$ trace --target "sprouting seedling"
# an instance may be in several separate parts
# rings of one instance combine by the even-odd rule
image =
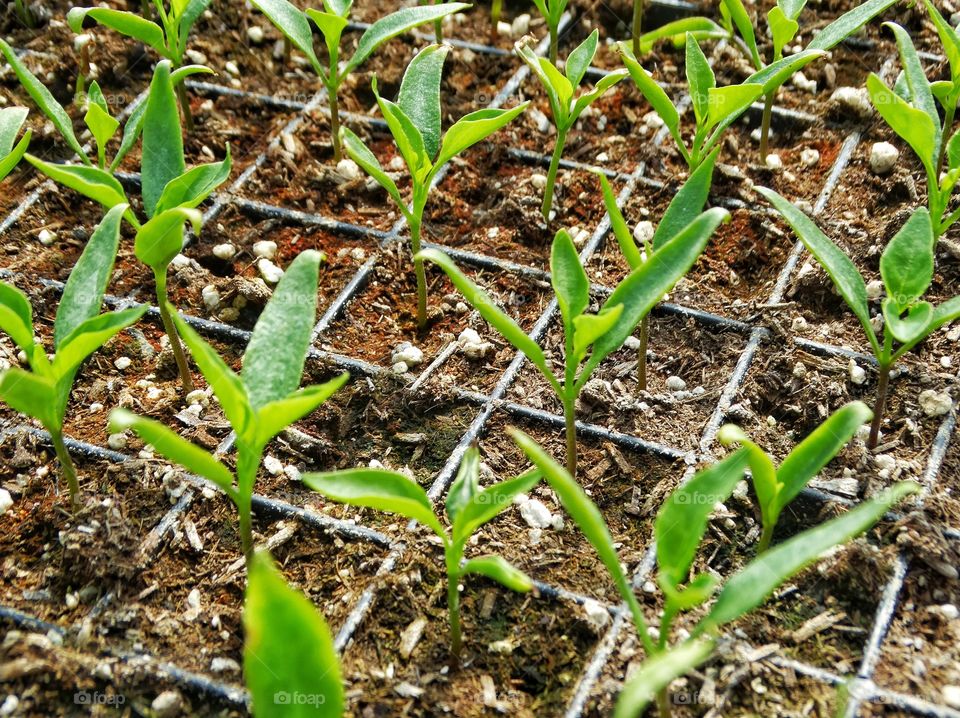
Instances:
[[[310,9],[302,11],[286,0],[250,0],[290,42],[306,56],[327,92],[330,111],[331,135],[335,162],[339,162],[342,156],[338,91],[348,77],[382,45],[393,38],[426,23],[440,21],[446,16],[470,8],[469,4],[456,2],[437,5],[404,8],[381,18],[367,28],[361,37],[357,47],[350,59],[341,63],[340,56],[342,35],[348,24],[354,0],[322,0],[323,10]],[[323,36],[327,51],[327,65],[322,63],[315,53],[310,21],[318,28]]]
[[[459,597],[459,584],[464,576],[472,574],[484,575],[517,592],[530,592],[534,585],[530,578],[499,555],[488,555],[464,561],[465,548],[473,535],[484,525],[510,506],[515,496],[530,490],[540,481],[540,472],[535,470],[482,489],[479,484],[480,457],[477,449],[473,446],[465,453],[457,476],[449,491],[445,509],[451,527],[447,530],[434,510],[430,499],[421,487],[403,474],[382,469],[363,468],[332,472],[304,474],[302,478],[304,484],[333,500],[352,506],[365,507],[396,514],[412,519],[429,528],[439,537],[443,545],[447,578],[448,610],[451,640],[451,652],[455,661],[459,660],[462,647],[462,638]]]
[[[491,38],[496,39],[498,26],[502,16],[502,12],[503,0],[492,0],[491,7]]]
[[[625,684],[614,713],[614,718],[639,717],[650,702],[656,701],[660,718],[671,716],[671,703],[667,690],[671,681],[692,670],[711,656],[719,629],[759,606],[780,586],[833,547],[841,545],[869,529],[897,502],[920,489],[915,482],[900,482],[838,517],[805,531],[756,557],[720,586],[720,579],[709,571],[689,576],[716,503],[726,501],[742,478],[749,461],[745,447],[700,472],[678,488],[662,506],[655,521],[657,583],[664,595],[657,640],[650,635],[644,613],[620,562],[614,541],[599,509],[568,472],[528,435],[511,427],[508,431],[532,463],[539,469],[569,515],[593,546],[628,608],[646,657],[638,672]],[[671,646],[671,631],[675,618],[685,611],[706,608],[716,593],[716,599],[692,630],[690,636]]]
[[[427,322],[427,291],[423,261],[417,257],[421,247],[421,230],[424,211],[434,179],[443,166],[452,159],[505,126],[527,108],[528,101],[510,109],[486,109],[473,112],[459,119],[443,135],[441,124],[440,82],[444,63],[450,47],[431,44],[417,54],[405,71],[396,104],[379,96],[375,77],[372,86],[377,101],[411,177],[413,202],[408,207],[393,179],[385,172],[376,157],[357,135],[347,128],[343,128],[342,137],[346,151],[351,158],[385,189],[404,215],[409,229],[417,286],[417,325],[424,330]]]
[[[37,24],[37,20],[32,9],[26,0],[14,0],[14,10],[18,19],[27,29],[32,30],[36,29]]]
[[[878,365],[878,388],[868,448],[876,448],[883,416],[891,371],[897,361],[936,330],[960,317],[960,295],[935,307],[922,299],[933,278],[935,237],[930,212],[925,208],[917,209],[887,245],[880,259],[880,273],[886,295],[882,303],[882,342],[871,318],[866,283],[853,261],[835,244],[798,208],[773,191],[765,188],[756,188],[782,215],[813,256],[829,275],[839,293],[862,325]]]
[[[159,308],[185,393],[192,391],[192,381],[181,343],[170,318],[166,290],[166,271],[170,261],[181,251],[183,243],[183,222],[190,221],[199,232],[201,215],[195,208],[229,177],[232,165],[229,144],[224,160],[186,169],[180,120],[174,89],[177,76],[206,69],[191,65],[172,73],[170,61],[164,60],[156,66],[147,98],[127,120],[118,152],[107,167],[105,148],[119,128],[119,122],[112,116],[97,83],[92,83],[87,96],[88,106],[85,119],[97,146],[96,164],[89,159],[74,134],[69,116],[43,85],[18,60],[7,45],[0,40],[0,50],[6,55],[23,85],[85,164],[75,166],[50,163],[26,153],[26,160],[53,180],[103,205],[108,210],[121,204],[126,207],[125,217],[137,233],[135,248],[137,256],[154,270]],[[147,222],[142,224],[132,209],[123,187],[113,173],[142,134],[141,191]]]
[[[258,718],[275,718],[314,715],[338,718],[343,714],[344,694],[340,668],[330,630],[322,615],[308,598],[287,583],[265,550],[255,552],[249,567],[243,614],[244,640],[244,677],[252,699],[253,714]],[[303,703],[303,697],[311,697],[310,701]]]
[[[912,148],[924,168],[927,179],[927,201],[936,239],[940,238],[960,217],[960,209],[946,214],[960,175],[960,131],[953,132],[953,122],[960,95],[960,37],[928,2],[930,14],[939,33],[950,65],[951,79],[933,83],[928,81],[913,43],[907,31],[895,23],[884,23],[894,32],[903,69],[892,92],[874,72],[867,79],[867,88],[874,106],[892,130]],[[937,107],[938,101],[945,110],[942,124]]]
[[[784,57],[784,51],[796,37],[800,27],[798,20],[808,0],[779,0],[766,14],[768,33],[772,40],[773,56],[771,63],[767,64],[761,54],[757,41],[757,33],[742,0],[722,0],[720,10],[724,22],[732,32],[735,28],[747,50],[752,63],[760,75],[780,63],[787,62],[786,71],[777,74],[775,81],[764,80],[764,108],[761,123],[761,133],[759,154],[761,163],[766,161],[773,104],[778,89],[797,72],[854,33],[893,4],[897,0],[868,0],[842,15],[816,33],[803,51]]]
[[[154,0],[160,24],[131,12],[99,7],[74,7],[67,14],[68,24],[74,33],[82,34],[84,22],[88,19],[114,30],[153,49],[160,57],[169,60],[175,69],[182,67],[190,30],[210,4],[211,0],[171,0],[169,9],[165,8],[162,0]],[[193,132],[194,125],[188,97],[181,77],[174,83],[188,132]]]
[[[777,524],[782,511],[833,458],[872,416],[870,409],[862,402],[854,401],[845,405],[833,414],[791,451],[778,468],[769,455],[749,438],[741,428],[732,424],[723,426],[717,436],[722,445],[738,443],[746,449],[754,487],[761,512],[762,532],[757,551],[761,554],[769,548]]]
[[[562,404],[565,420],[568,473],[577,476],[576,399],[593,373],[606,357],[621,347],[640,322],[697,260],[717,226],[730,216],[726,209],[714,208],[699,215],[669,238],[658,251],[655,261],[647,262],[629,274],[613,291],[596,314],[588,312],[590,283],[569,233],[560,230],[553,241],[550,261],[551,279],[562,319],[564,338],[564,364],[562,377],[555,375],[543,349],[511,318],[499,309],[485,292],[464,276],[449,257],[439,250],[424,250],[420,256],[440,266],[469,303],[542,373]]]
[[[720,151],[717,147],[691,175],[671,201],[652,237],[642,247],[638,247],[623,215],[617,204],[617,198],[604,174],[597,171],[612,229],[625,259],[633,272],[647,262],[656,261],[656,252],[665,240],[675,235],[701,212],[708,198],[716,158]],[[647,362],[646,357],[649,338],[649,315],[641,321],[638,354],[637,376],[638,390],[643,391],[647,390]]]
[[[709,18],[701,16],[692,16],[674,20],[642,34],[633,33],[630,46],[633,57],[638,58],[649,53],[659,41],[669,41],[677,48],[684,48],[689,32],[698,42],[706,40],[725,39],[730,36],[730,31]]]
[[[741,84],[717,87],[715,76],[694,34],[689,32],[686,36],[686,75],[696,123],[695,133],[691,144],[687,146],[682,136],[679,111],[665,91],[642,66],[626,43],[620,43],[619,48],[625,64],[638,88],[663,121],[677,145],[678,150],[691,170],[696,169],[721,141],[723,134],[761,95],[778,87],[805,62],[824,53],[818,50],[809,50],[774,63],[748,77]]]
[[[31,131],[27,129],[18,143],[17,138],[28,114],[28,109],[21,107],[9,107],[0,109],[0,181],[7,177],[20,161],[26,152],[31,138]]]
[[[555,65],[558,59],[559,39],[559,25],[567,6],[569,0],[532,0],[547,24],[549,35],[549,61]]]
[[[74,507],[78,507],[79,489],[77,473],[63,439],[64,419],[75,376],[81,364],[94,352],[120,331],[136,322],[146,312],[146,306],[101,314],[100,309],[118,249],[121,222],[125,206],[120,205],[109,212],[95,230],[66,282],[54,323],[54,354],[49,358],[44,347],[35,337],[31,306],[26,296],[13,286],[0,282],[0,326],[25,355],[31,371],[15,367],[8,368],[0,374],[0,399],[18,411],[37,419],[49,433]]]
[[[231,499],[238,509],[242,549],[248,564],[253,555],[252,499],[255,480],[266,445],[281,431],[314,410],[346,383],[349,375],[345,374],[325,383],[298,389],[309,348],[315,318],[318,275],[322,255],[312,249],[301,253],[289,266],[259,318],[244,353],[242,374],[238,376],[210,346],[177,314],[173,318],[199,369],[208,382],[236,436],[237,455],[235,473],[202,449],[184,439],[160,423],[118,408],[111,413],[110,426],[113,432],[132,430],[170,460],[214,483]]]
[[[577,89],[585,76],[595,56],[598,46],[599,32],[595,29],[583,43],[570,53],[567,59],[564,73],[557,68],[555,62],[537,56],[529,44],[530,38],[523,39],[516,44],[516,52],[524,60],[541,83],[547,95],[557,134],[554,150],[549,168],[542,207],[542,214],[545,221],[549,221],[558,169],[568,133],[584,111],[627,75],[626,70],[618,70],[605,75],[592,90],[577,95]]]

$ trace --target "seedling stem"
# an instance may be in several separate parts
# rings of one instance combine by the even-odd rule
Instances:
[[[553,199],[557,175],[566,140],[566,130],[558,130],[555,147],[552,156],[549,168],[542,209],[542,215],[545,222],[549,222]]]
[[[765,164],[768,152],[769,131],[772,118],[772,112],[775,92],[771,91],[765,96],[761,128],[760,146],[759,151],[761,164]]]
[[[195,389],[179,335],[173,322],[167,297],[166,276],[166,267],[163,272],[155,272],[156,291],[159,309],[164,329],[168,337],[175,359],[185,396],[189,394]]]
[[[51,440],[60,464],[62,473],[67,483],[72,506],[75,510],[79,508],[79,486],[76,469],[68,452],[64,442],[62,432],[51,432]]]
[[[889,378],[891,370],[891,365],[885,363],[880,365],[877,395],[874,410],[874,417],[871,426],[867,447],[872,450],[877,447],[886,401],[889,383]]]
[[[644,8],[644,0],[634,0],[632,24],[632,42],[634,55],[638,57],[642,54],[641,49],[642,20]]]

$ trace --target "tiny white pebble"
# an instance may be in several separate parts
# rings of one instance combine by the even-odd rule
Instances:
[[[854,385],[861,385],[865,383],[866,379],[866,371],[861,367],[851,358],[848,368],[850,380]]]
[[[39,231],[38,236],[38,240],[42,245],[47,246],[51,245],[56,241],[57,237],[56,233],[44,228]]]
[[[224,67],[227,73],[231,75],[238,76],[241,74],[239,69],[235,62],[229,61],[225,63]]]
[[[252,25],[247,28],[247,36],[251,43],[258,45],[264,41],[264,31],[260,26]]]
[[[870,153],[870,166],[872,171],[876,174],[882,175],[890,172],[896,166],[899,156],[899,151],[893,144],[886,142],[877,142],[872,145]]]
[[[256,257],[272,260],[275,258],[277,251],[277,245],[275,242],[268,240],[261,240],[254,243],[253,248],[253,252]]]
[[[263,463],[264,468],[273,476],[280,476],[284,471],[284,465],[276,457],[269,455],[264,458]]]
[[[347,158],[343,158],[337,165],[337,173],[349,181],[359,180],[363,176],[359,165],[351,159]]]
[[[765,160],[765,164],[768,169],[775,172],[779,171],[783,169],[783,163],[779,155],[775,154],[768,154]]]
[[[234,257],[236,253],[236,249],[234,245],[230,243],[222,243],[214,246],[212,250],[213,255],[219,259],[224,260],[229,260]]]
[[[122,356],[117,358],[114,362],[115,367],[119,370],[123,371],[130,367],[133,361],[128,357]]]
[[[531,176],[530,180],[533,187],[539,190],[545,189],[547,182],[547,177],[542,174],[536,173]]]
[[[666,386],[669,391],[674,392],[679,392],[685,390],[686,386],[686,382],[678,376],[670,376],[666,381]]]
[[[282,278],[284,273],[282,269],[276,265],[269,259],[262,258],[257,261],[257,266],[264,280],[271,284],[277,284]]]
[[[10,493],[7,489],[0,488],[0,514],[4,514],[12,507],[14,502]]]
[[[127,445],[127,439],[125,435],[121,433],[111,434],[108,438],[107,442],[110,449],[117,451],[125,449]]]
[[[820,154],[818,150],[814,148],[807,148],[801,151],[800,158],[802,165],[810,167],[818,165],[820,161]]]

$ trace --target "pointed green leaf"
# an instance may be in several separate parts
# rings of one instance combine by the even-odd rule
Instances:
[[[111,209],[96,228],[70,274],[66,283],[57,312],[54,328],[54,346],[56,351],[66,337],[84,322],[98,315],[113,268],[119,245],[120,227],[127,205],[121,204]]]
[[[84,120],[96,143],[100,167],[105,164],[103,160],[107,144],[121,124],[98,104],[90,101]]]
[[[87,8],[75,7],[67,13],[67,21],[74,33],[82,33],[84,20],[88,17],[103,26],[108,27],[126,36],[139,41],[151,48],[163,57],[169,57],[163,30],[159,25],[131,12],[122,11],[99,7],[91,7]]]
[[[613,718],[639,718],[654,699],[658,692],[669,686],[672,681],[690,672],[709,658],[714,650],[714,641],[707,639],[689,641],[645,660],[634,674],[628,678],[618,698]]]
[[[467,450],[461,460],[457,475],[455,479],[449,488],[445,504],[446,512],[451,524],[455,524],[462,510],[473,498],[480,491],[479,480],[480,455],[477,447],[473,444]]]
[[[318,275],[322,254],[313,250],[307,250],[300,253],[288,267],[257,322],[244,354],[242,377],[249,394],[251,405],[256,409],[285,398],[299,388],[316,318]]]
[[[251,4],[263,13],[280,32],[298,49],[306,55],[311,65],[321,78],[325,80],[326,76],[313,48],[313,37],[309,22],[305,14],[291,3],[286,0],[251,0]]]
[[[487,109],[476,111],[465,116],[452,125],[444,135],[440,151],[434,166],[438,169],[470,147],[483,140],[501,129],[526,110],[531,102],[527,101],[508,110],[500,109]]]
[[[931,0],[924,0],[930,18],[937,30],[944,53],[949,61],[952,84],[960,83],[960,37],[952,26],[945,20]]]
[[[415,183],[422,181],[426,173],[432,165],[432,158],[427,153],[423,137],[419,129],[398,105],[380,96],[378,92],[376,79],[374,79],[372,86],[378,103],[399,151],[404,160]]]
[[[244,676],[253,702],[253,714],[259,718],[321,718],[342,716],[344,708],[344,690],[334,643],[326,622],[313,603],[300,592],[290,587],[275,567],[266,551],[259,551],[251,559],[243,614],[244,642]]]
[[[231,171],[232,163],[230,148],[228,143],[224,160],[220,162],[204,164],[192,168],[178,177],[171,179],[164,188],[155,208],[155,215],[175,207],[194,208],[200,204],[218,187],[228,180]]]
[[[0,109],[0,155],[5,155],[10,153],[13,147],[17,137],[29,113],[28,109],[24,107],[15,106]]]
[[[720,581],[717,577],[709,573],[700,573],[685,587],[679,591],[670,586],[668,582],[661,580],[660,584],[665,594],[665,611],[676,613],[686,611],[703,605],[713,596]]]
[[[565,124],[569,109],[569,105],[573,90],[568,79],[546,59],[537,55],[533,48],[521,40],[515,46],[515,50],[518,55],[528,66],[534,75],[540,82],[547,96],[554,124],[558,126]]]
[[[932,317],[928,326],[928,334],[932,332],[960,317],[960,295],[947,301],[936,307]]]
[[[25,415],[37,419],[48,431],[59,430],[62,420],[56,414],[54,408],[58,403],[57,391],[51,380],[12,366],[0,374],[0,398],[13,409]]]
[[[654,110],[663,121],[687,160],[687,156],[680,130],[680,117],[676,108],[664,90],[653,79],[650,73],[643,68],[633,55],[629,47],[621,42],[618,47],[625,64],[631,76],[641,93]]]
[[[913,107],[886,87],[876,74],[871,73],[866,82],[872,103],[878,112],[893,130],[910,145],[922,163],[929,176],[936,176],[935,167],[938,139],[938,130],[930,116],[923,111]]]
[[[816,260],[824,269],[830,277],[841,296],[859,320],[866,333],[875,353],[879,355],[881,350],[871,323],[870,318],[866,284],[852,260],[818,228],[814,222],[795,206],[773,191],[766,188],[757,187],[756,191],[766,198],[781,214]]]
[[[0,159],[0,180],[5,179],[19,163],[24,156],[29,145],[32,135],[31,131],[28,129],[24,134],[19,143],[7,154]]]
[[[264,446],[273,438],[295,422],[311,413],[347,383],[350,373],[344,373],[334,379],[321,385],[314,385],[297,390],[285,398],[271,402],[261,407],[256,413],[256,436],[253,441],[259,446]]]
[[[96,167],[64,165],[48,163],[28,153],[24,156],[27,161],[52,180],[93,200],[110,209],[120,204],[130,204],[120,183],[109,173]]]
[[[121,139],[120,146],[110,165],[110,172],[116,172],[125,157],[134,146],[142,133],[144,119],[147,106],[147,101],[143,100],[136,106],[130,114],[125,124]]]
[[[233,474],[227,467],[203,449],[184,439],[164,425],[156,421],[136,415],[123,408],[116,408],[110,414],[109,429],[113,434],[130,430],[134,432],[145,442],[152,446],[156,452],[190,472],[207,479],[215,484],[231,497],[235,494]]]
[[[565,74],[572,87],[578,87],[596,55],[599,39],[599,31],[595,28],[588,37],[568,55],[565,66]]]
[[[894,22],[887,22],[883,24],[892,30],[895,36],[903,69],[911,99],[911,105],[927,114],[930,118],[933,125],[939,128],[940,119],[929,83],[912,40],[910,36],[904,28]]]
[[[11,47],[4,41],[0,39],[0,51],[12,68],[20,83],[45,115],[49,118],[68,146],[74,151],[85,165],[92,164],[84,152],[82,146],[74,134],[72,121],[66,111],[43,84],[25,66]]]
[[[431,44],[419,52],[413,59],[404,73],[398,97],[397,104],[406,116],[419,131],[428,157],[431,163],[436,158],[440,148],[441,134],[441,112],[440,89],[444,63],[451,47]]]
[[[176,207],[157,214],[136,232],[134,247],[136,257],[155,271],[164,271],[176,255],[180,253],[183,247],[183,231],[185,222],[191,223],[195,232],[199,232],[202,222],[202,214],[199,210]]]
[[[466,561],[461,571],[461,575],[476,574],[485,576],[516,592],[523,593],[531,591],[534,586],[532,579],[522,571],[511,564],[505,559],[496,555],[490,555],[476,558]]]
[[[623,305],[606,306],[597,314],[581,314],[574,319],[574,338],[573,347],[575,360],[579,363],[586,355],[590,347],[610,330],[619,319],[623,311]]]
[[[758,68],[762,67],[763,63],[760,57],[752,20],[748,14],[741,0],[721,0],[735,26],[748,47],[753,65]]]
[[[407,212],[406,205],[395,182],[385,172],[377,159],[361,139],[352,131],[347,128],[341,128],[341,138],[346,152],[362,169],[382,186],[406,216]]]
[[[433,530],[438,536],[445,537],[445,531],[434,514],[433,507],[425,491],[411,479],[402,474],[382,469],[369,469],[360,468],[331,472],[302,474],[302,481],[306,486],[337,502],[397,514],[416,521]]]
[[[154,216],[157,203],[166,185],[173,179],[183,174],[185,170],[183,143],[180,121],[180,112],[170,75],[171,63],[165,60],[157,63],[151,84],[143,122],[141,171],[142,191],[144,209],[148,217]]]
[[[642,34],[639,39],[641,55],[646,55],[653,50],[657,42],[664,40],[671,42],[675,47],[680,48],[685,46],[687,34],[692,35],[698,42],[710,40],[724,39],[728,37],[727,31],[720,25],[706,17],[698,16],[694,17],[687,17],[672,21],[653,30]]]
[[[699,216],[708,199],[715,165],[720,150],[718,147],[708,155],[675,194],[657,227],[651,243],[655,249],[678,234]]]
[[[709,129],[718,126],[722,129],[726,129],[737,118],[754,102],[762,95],[763,89],[762,85],[756,84],[742,84],[715,88],[711,88],[707,94],[708,113],[705,121],[700,124]]]
[[[844,543],[869,529],[894,505],[906,496],[918,492],[920,486],[912,482],[901,482],[877,496],[865,501],[847,513],[803,532],[763,553],[726,582],[710,613],[697,627],[697,632],[712,631],[757,607],[779,586],[833,547]]]
[[[922,207],[914,211],[903,226],[890,241],[882,254],[880,261],[880,271],[888,298],[892,299],[897,309],[901,312],[905,310],[923,295],[932,281],[934,268],[934,246],[936,241],[929,212],[926,208]]]
[[[782,8],[778,6],[774,6],[767,14],[768,23],[771,33],[774,45],[774,56],[780,58],[782,55],[783,48],[791,42],[795,36],[799,28],[799,23],[785,14]]]
[[[765,67],[746,78],[742,84],[762,84],[761,94],[768,94],[777,90],[798,71],[810,63],[826,55],[825,51],[808,49],[798,53],[788,56]]]
[[[699,472],[687,482],[676,489],[662,506],[656,518],[655,529],[657,560],[660,583],[677,590],[687,579],[688,572],[705,533],[709,517],[717,504],[727,500],[739,481],[743,479],[748,460],[746,451],[741,449],[723,460]]]
[[[643,261],[643,257],[634,240],[633,236],[617,203],[617,197],[614,193],[607,178],[600,170],[595,173],[600,181],[605,207],[609,217],[612,230],[623,255],[631,269],[636,269]]]
[[[572,239],[565,230],[559,230],[556,234],[552,245],[550,262],[551,282],[557,298],[564,324],[568,333],[572,329],[573,321],[586,310],[589,304],[589,282]]]
[[[34,331],[32,319],[32,308],[26,295],[19,289],[5,282],[0,281],[0,329],[7,333],[18,347],[29,354],[33,351],[34,343]]]
[[[517,477],[498,483],[477,492],[455,512],[455,518],[451,516],[454,543],[464,543],[482,526],[510,507],[517,495],[528,492],[541,482],[542,476],[539,470],[533,469]]]
[[[597,82],[593,89],[580,95],[577,99],[572,110],[568,118],[568,124],[572,124],[580,117],[584,110],[599,99],[614,86],[629,75],[628,71],[621,69],[610,72]]]
[[[783,487],[778,477],[774,463],[764,450],[751,440],[741,428],[735,425],[729,424],[722,427],[716,437],[723,446],[739,443],[746,455],[754,488],[761,511],[762,523],[764,527],[775,526],[782,507],[778,504],[778,497]]]
[[[686,75],[693,107],[698,125],[704,124],[708,117],[714,115],[714,109],[711,103],[711,91],[717,87],[713,71],[695,38],[691,35],[687,37],[686,48]]]
[[[308,8],[305,12],[318,28],[323,36],[327,47],[328,57],[336,59],[339,55],[339,49],[343,32],[349,24],[348,18],[340,15]]]
[[[110,339],[121,331],[137,322],[146,312],[149,307],[142,305],[119,311],[109,312],[86,320],[62,341],[55,355],[53,366],[54,373],[58,378],[70,376],[73,371],[94,352],[100,348]]]

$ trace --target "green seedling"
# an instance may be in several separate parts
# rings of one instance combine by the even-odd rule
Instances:
[[[880,258],[880,272],[885,294],[882,305],[882,342],[870,314],[868,294],[865,281],[852,260],[818,228],[806,214],[772,190],[756,188],[782,215],[813,256],[828,274],[840,295],[857,318],[865,332],[878,366],[878,389],[868,447],[876,448],[883,416],[891,371],[897,361],[935,331],[960,317],[960,295],[935,307],[922,299],[933,279],[935,235],[930,213],[925,207],[916,210],[888,244]]]
[[[27,128],[19,142],[15,141],[28,115],[28,109],[21,107],[9,107],[0,109],[0,181],[7,177],[17,165],[25,154],[31,139],[31,131]]]
[[[355,469],[324,473],[303,474],[303,483],[332,500],[352,506],[372,508],[412,519],[429,528],[440,538],[444,549],[452,656],[458,662],[462,647],[459,584],[466,575],[481,574],[517,592],[529,592],[535,587],[531,579],[500,556],[488,555],[464,561],[465,548],[470,540],[480,528],[512,505],[513,497],[530,490],[540,481],[540,471],[530,471],[518,477],[481,489],[479,483],[480,455],[474,446],[465,453],[457,476],[449,491],[445,507],[450,529],[445,528],[426,493],[419,485],[403,474],[381,469]]]
[[[165,8],[162,0],[153,0],[161,24],[131,12],[102,7],[74,7],[67,13],[67,20],[72,32],[82,34],[85,21],[91,21],[112,29],[152,49],[162,58],[169,60],[175,69],[182,66],[190,30],[210,4],[211,0],[171,0],[169,9]],[[194,125],[188,97],[181,76],[175,84],[176,90],[188,132],[193,132]]]
[[[27,3],[27,0],[14,0],[14,11],[18,19],[27,29],[32,30],[36,29],[37,21],[33,11]]]
[[[953,122],[960,95],[960,38],[932,5],[928,3],[930,14],[939,33],[949,62],[951,79],[932,83],[928,81],[910,36],[902,27],[894,23],[884,23],[894,32],[903,69],[892,92],[874,72],[867,79],[867,86],[873,105],[893,131],[913,149],[924,168],[927,179],[927,200],[935,235],[939,239],[960,217],[960,209],[946,214],[960,175],[960,131],[953,132]],[[937,107],[938,102],[944,109],[942,123]]]
[[[75,376],[83,362],[117,333],[135,323],[146,312],[146,306],[101,314],[100,309],[117,253],[124,205],[120,205],[109,212],[92,234],[65,285],[54,323],[54,354],[48,357],[45,348],[35,337],[31,306],[26,296],[16,288],[0,281],[0,326],[25,355],[30,371],[15,367],[8,368],[0,374],[0,398],[14,409],[38,420],[49,433],[74,507],[78,508],[79,488],[77,473],[63,439],[64,419]]]
[[[442,134],[440,86],[443,65],[450,48],[432,44],[420,51],[405,70],[396,104],[379,96],[375,77],[372,86],[379,106],[393,136],[397,148],[407,167],[412,183],[412,204],[408,206],[394,181],[383,169],[376,157],[357,135],[347,128],[342,129],[342,137],[347,154],[366,172],[384,188],[400,209],[408,225],[417,285],[417,321],[419,329],[425,329],[427,321],[427,290],[423,262],[417,256],[421,248],[421,230],[424,211],[434,179],[443,166],[469,148],[502,128],[525,110],[529,103],[523,103],[511,109],[485,109],[468,114],[457,121]]]
[[[872,419],[872,412],[864,403],[856,401],[846,404],[833,414],[790,452],[778,469],[767,453],[752,441],[740,427],[733,425],[724,425],[718,434],[718,439],[725,447],[736,442],[748,450],[747,456],[754,486],[761,512],[762,532],[757,551],[761,554],[769,548],[777,524],[782,511],[839,452],[864,424]]]
[[[714,208],[696,217],[667,240],[658,251],[656,261],[647,262],[629,274],[613,291],[596,314],[590,313],[589,280],[570,236],[563,230],[557,233],[552,246],[550,266],[552,283],[561,314],[564,336],[564,364],[562,377],[555,375],[543,349],[511,318],[499,309],[485,292],[467,278],[447,255],[438,250],[425,250],[420,256],[440,266],[469,303],[508,341],[526,356],[543,375],[562,404],[565,420],[568,473],[577,476],[576,400],[593,373],[605,358],[620,348],[642,320],[697,260],[718,225],[729,218],[729,212],[720,208]]]
[[[338,659],[327,623],[308,598],[287,584],[266,551],[255,552],[249,567],[243,614],[244,640],[244,675],[252,700],[253,715],[257,718],[304,718],[311,715],[338,718],[344,713],[344,691]]]
[[[784,51],[794,40],[800,28],[798,20],[808,0],[779,0],[766,14],[768,33],[772,40],[773,56],[771,64],[767,64],[761,54],[753,22],[741,0],[721,0],[720,10],[724,23],[732,34],[736,30],[758,73],[763,73],[779,63],[787,62],[786,71],[777,74],[776,81],[765,81],[763,94],[765,98],[761,124],[760,155],[761,164],[766,161],[773,104],[778,90],[791,77],[806,65],[815,60],[857,31],[897,1],[895,0],[869,0],[842,15],[816,33],[803,51],[785,58]]]
[[[653,30],[641,34],[633,33],[630,47],[633,57],[638,58],[651,52],[656,44],[661,41],[668,41],[676,48],[683,48],[686,43],[688,33],[701,42],[706,40],[727,39],[731,33],[725,28],[709,18],[698,16],[681,18],[667,23]]]
[[[674,236],[698,216],[706,203],[709,194],[715,162],[719,151],[717,147],[691,175],[671,201],[652,237],[639,248],[617,203],[617,198],[603,172],[596,172],[600,181],[605,204],[613,231],[623,255],[630,267],[631,271],[635,271],[645,264],[656,260],[657,251],[667,239]],[[640,345],[638,349],[637,381],[640,392],[647,390],[647,364],[646,357],[649,338],[649,316],[645,316],[640,325]]]
[[[568,4],[569,0],[532,0],[547,24],[549,35],[549,61],[555,65],[558,59],[559,39],[559,25]]]
[[[342,156],[339,105],[339,90],[348,77],[384,43],[425,23],[442,20],[446,16],[467,9],[471,5],[464,3],[448,3],[439,5],[403,8],[376,21],[362,35],[351,58],[341,63],[340,56],[342,35],[348,24],[354,0],[323,0],[324,10],[309,9],[302,11],[286,0],[250,0],[298,50],[304,53],[327,91],[330,114],[334,161],[339,162]],[[315,53],[310,21],[320,30],[326,45],[327,61],[325,66]]]
[[[638,672],[626,682],[614,712],[614,718],[638,717],[655,699],[660,718],[671,716],[671,702],[667,692],[670,682],[696,668],[711,656],[720,628],[757,608],[779,587],[821,555],[868,530],[897,502],[921,488],[913,482],[901,482],[839,517],[801,533],[758,556],[720,586],[720,578],[707,571],[690,578],[691,569],[715,505],[728,499],[749,465],[748,450],[743,448],[700,472],[678,488],[662,506],[655,521],[657,582],[664,596],[657,640],[650,635],[644,613],[617,554],[616,545],[598,507],[565,469],[524,432],[510,428],[511,435],[553,489],[562,505],[595,549],[628,608],[646,657]],[[704,614],[687,638],[671,646],[671,630],[677,615],[698,608]]]
[[[497,29],[502,16],[502,12],[503,0],[493,0],[491,4],[491,44],[493,44],[497,36]]]
[[[694,34],[689,32],[686,36],[686,73],[696,126],[692,142],[688,147],[683,138],[680,124],[681,114],[664,90],[642,66],[628,45],[620,42],[619,48],[625,64],[638,88],[663,121],[674,140],[680,153],[691,171],[697,168],[721,141],[724,132],[762,95],[775,89],[807,62],[823,54],[821,50],[808,50],[773,63],[745,79],[741,84],[717,87],[715,75]]]
[[[119,148],[108,167],[105,150],[121,125],[112,115],[97,83],[92,83],[87,96],[86,123],[96,144],[96,163],[88,157],[74,134],[70,118],[45,87],[19,61],[7,45],[0,40],[0,49],[11,63],[21,83],[57,128],[69,146],[76,151],[83,164],[75,166],[51,163],[29,154],[25,155],[28,162],[54,181],[99,203],[109,210],[118,205],[126,206],[125,218],[136,231],[136,255],[154,271],[159,308],[185,393],[193,390],[192,380],[183,349],[169,314],[166,287],[167,266],[183,247],[183,223],[189,220],[199,232],[201,214],[194,209],[229,178],[232,165],[229,144],[224,160],[186,169],[180,120],[174,88],[178,77],[207,69],[192,65],[172,72],[169,60],[160,61],[155,69],[147,99],[131,115],[124,128]],[[141,193],[147,221],[143,224],[135,213],[122,185],[114,175],[122,161],[142,134]]]
[[[542,85],[548,97],[552,118],[558,132],[547,178],[542,208],[542,214],[545,221],[549,221],[558,169],[568,134],[584,111],[627,75],[627,70],[618,70],[608,74],[590,91],[577,94],[577,89],[585,76],[595,56],[598,46],[599,32],[595,29],[583,43],[570,53],[565,64],[565,72],[561,72],[552,61],[537,56],[529,44],[530,38],[526,38],[516,44],[516,52],[531,69]]]
[[[244,354],[242,374],[238,376],[209,345],[177,314],[173,318],[199,369],[207,381],[236,435],[236,470],[232,471],[218,459],[157,422],[118,408],[110,414],[111,432],[133,430],[163,456],[217,485],[237,507],[243,554],[249,564],[253,556],[252,499],[256,476],[267,444],[290,425],[314,410],[346,383],[349,375],[345,374],[324,384],[298,389],[309,347],[315,319],[318,273],[322,255],[307,249],[290,264],[257,322]]]

